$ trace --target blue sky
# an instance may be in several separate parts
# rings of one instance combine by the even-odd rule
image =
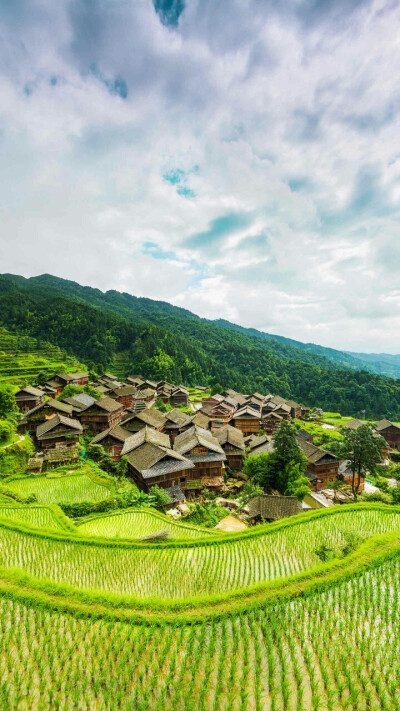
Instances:
[[[400,352],[400,54],[398,50],[400,3],[362,0],[230,0],[226,2],[199,0],[7,0],[0,4],[0,258],[2,270],[28,276],[48,272],[102,289],[116,289],[171,302],[210,318],[222,318],[305,341],[354,350]]]

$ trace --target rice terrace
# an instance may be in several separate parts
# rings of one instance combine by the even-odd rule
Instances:
[[[174,536],[165,541],[143,541],[143,534],[165,525],[162,515],[136,511],[95,518],[68,531],[58,507],[1,506],[0,511],[0,572],[2,653],[0,659],[2,708],[18,708],[223,709],[397,709],[400,674],[397,629],[400,621],[396,594],[400,581],[400,509],[372,503],[313,512],[230,536],[222,534],[198,536],[198,531],[187,526],[187,537]],[[321,563],[311,546],[316,534],[328,547],[343,546],[350,535],[357,536],[357,544],[347,556]],[[104,537],[104,532],[114,533],[108,519],[131,516],[131,539],[121,537],[125,524],[118,524],[119,539]]]

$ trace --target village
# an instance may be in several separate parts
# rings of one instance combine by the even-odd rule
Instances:
[[[243,471],[244,457],[273,451],[273,436],[283,421],[295,423],[297,441],[307,461],[306,476],[309,482],[309,491],[301,504],[293,497],[266,493],[253,499],[244,512],[254,520],[274,520],[312,508],[321,508],[352,500],[348,485],[351,475],[346,462],[341,460],[335,453],[315,444],[309,425],[321,415],[321,410],[309,408],[276,395],[255,393],[248,395],[230,389],[211,395],[208,387],[200,386],[192,389],[162,381],[156,382],[134,374],[120,382],[114,374],[106,373],[90,383],[88,373],[56,373],[42,385],[21,387],[14,395],[21,417],[17,428],[22,435],[28,433],[33,440],[36,452],[28,461],[28,472],[39,473],[49,468],[78,460],[82,453],[82,441],[88,446],[100,445],[115,463],[125,457],[127,461],[127,477],[144,493],[156,485],[167,491],[171,502],[166,508],[177,515],[186,510],[185,502],[195,500],[199,495],[209,492],[230,508],[236,509],[235,495],[239,493],[247,478]],[[375,424],[376,432],[384,438],[388,446],[382,452],[382,463],[390,463],[388,453],[396,454],[400,441],[400,426],[386,419]],[[344,428],[357,428],[363,424],[362,420],[348,418]],[[364,491],[365,481],[363,476],[360,481],[360,491]],[[63,397],[70,387],[77,392]],[[83,390],[95,392],[96,398]]]

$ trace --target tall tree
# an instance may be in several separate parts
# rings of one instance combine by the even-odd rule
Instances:
[[[273,437],[274,447],[270,460],[270,465],[272,472],[272,479],[276,487],[281,494],[285,494],[288,488],[290,479],[293,485],[293,475],[292,468],[298,466],[297,470],[299,477],[303,477],[307,467],[307,461],[301,449],[296,436],[296,429],[288,421],[283,421]]]
[[[2,385],[0,388],[0,419],[13,418],[18,414],[18,409],[15,398],[13,392],[12,387],[8,385]]]
[[[344,437],[341,450],[341,457],[349,461],[349,467],[352,473],[352,489],[355,499],[357,499],[362,477],[369,473],[374,473],[378,464],[382,458],[382,450],[387,446],[385,440],[368,424],[364,424],[355,429],[347,428],[344,433]]]

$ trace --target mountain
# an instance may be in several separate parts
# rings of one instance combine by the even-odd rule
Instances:
[[[105,292],[49,275],[26,279],[20,276],[5,274],[0,276],[0,324],[12,332],[50,342],[87,364],[93,370],[112,369],[121,376],[140,371],[146,376],[194,385],[203,383],[220,388],[230,387],[246,392],[256,391],[271,392],[329,410],[338,410],[345,414],[358,414],[365,409],[367,417],[400,419],[400,382],[368,371],[377,366],[352,355],[240,327],[225,321],[212,322],[170,304],[114,291]]]

